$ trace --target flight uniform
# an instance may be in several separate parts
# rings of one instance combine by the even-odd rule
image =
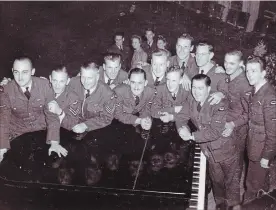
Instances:
[[[185,66],[184,72],[191,80],[194,75],[198,74],[198,68],[196,64],[195,58],[190,54],[188,59],[184,66]],[[177,55],[173,56],[172,55],[169,59],[169,67],[174,66],[179,66],[180,68],[183,66],[181,65],[180,67],[180,62]]]
[[[30,91],[30,96],[29,100],[14,80],[13,80],[4,86],[4,91],[1,95],[1,100],[0,113],[1,117],[0,126],[0,148],[12,148],[9,151],[18,165],[26,165],[32,153],[36,154],[41,151],[39,157],[44,158],[48,156],[46,150],[50,141],[60,141],[60,124],[58,116],[48,111],[48,103],[55,98],[47,80],[35,77],[32,77],[32,85]]]
[[[241,173],[241,167],[239,161],[240,156],[239,155],[233,138],[234,134],[229,137],[223,137],[222,134],[228,113],[228,101],[224,99],[218,104],[212,105],[206,100],[201,109],[202,110],[198,110],[198,103],[194,99],[187,102],[176,119],[176,125],[178,129],[184,125],[187,127],[188,119],[191,118],[191,120],[198,130],[194,132],[195,142],[199,143],[202,151],[208,159],[209,172],[213,185],[213,191],[215,200],[217,205],[226,204],[229,206],[233,206],[240,203],[240,184],[239,184]]]
[[[190,95],[190,91],[186,91],[181,84],[177,93],[174,97],[169,91],[166,84],[162,84],[157,87],[157,94],[153,102],[151,109],[151,114],[153,118],[153,124],[152,129],[153,137],[152,144],[156,146],[160,153],[167,148],[171,141],[180,143],[184,142],[179,138],[177,131],[175,127],[175,118],[177,117],[178,113],[175,112],[175,106],[182,106],[187,100]],[[167,123],[162,122],[160,119],[162,112],[167,112],[174,116],[174,120]]]
[[[113,80],[112,80],[110,84],[114,84],[116,86],[123,83],[124,81],[128,79],[128,75],[125,71],[121,69],[122,70],[119,70],[117,77]],[[99,72],[100,75],[99,80],[103,82],[104,83],[106,83],[104,75],[104,71],[103,67],[100,67]]]
[[[247,190],[245,194],[245,200],[248,199],[254,198],[257,192],[261,189],[268,190],[268,181],[269,169],[265,169],[260,166],[260,161],[262,158],[267,159],[271,163],[275,160],[276,154],[276,93],[272,86],[267,82],[257,92],[252,94],[250,98],[249,119],[249,132],[248,136],[247,149],[249,161],[247,180],[246,179]]]
[[[140,100],[136,102],[135,98],[132,93],[131,89],[129,85],[122,84],[114,89],[114,91],[117,97],[116,100],[117,105],[115,111],[115,118],[123,124],[119,125],[121,132],[121,136],[124,132],[127,138],[122,140],[120,144],[125,144],[121,148],[127,152],[136,151],[141,151],[144,145],[144,143],[141,139],[145,133],[142,129],[140,125],[138,126],[134,123],[139,117],[142,118],[149,117],[151,116],[150,112],[150,108],[152,104],[153,99],[155,95],[155,89],[150,87],[146,86],[139,99]]]
[[[237,141],[237,146],[242,154],[240,155],[243,155],[245,147],[245,143],[248,131],[248,127],[249,97],[251,93],[252,89],[252,87],[250,86],[248,81],[244,72],[241,73],[241,74],[236,77],[232,80],[231,81],[229,77],[227,80],[228,82],[229,112],[227,116],[227,122],[229,122],[233,121],[235,125],[235,133],[237,134],[236,143]]]
[[[153,73],[151,67],[151,65],[146,65],[148,66],[144,66],[143,69],[146,73],[146,78],[148,82],[147,86],[154,87],[155,87],[162,84],[166,83],[166,76],[164,75],[162,79],[157,82],[154,80]]]
[[[132,52],[131,54],[131,50],[130,47],[129,47],[125,45],[124,44],[122,49],[118,49],[120,48],[115,44],[114,44],[106,51],[109,53],[113,53],[120,54],[121,56],[122,70],[126,71],[127,72],[129,71],[130,67],[130,59]]]

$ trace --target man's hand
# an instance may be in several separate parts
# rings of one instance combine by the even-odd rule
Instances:
[[[7,78],[5,76],[1,82],[0,81],[0,86],[4,86],[8,84],[11,80],[11,78]]]
[[[223,93],[221,92],[216,92],[212,94],[211,94],[209,99],[207,100],[211,103],[209,104],[212,105],[220,103],[221,100],[225,97]]]
[[[189,77],[185,74],[183,76],[183,80],[182,84],[183,88],[185,88],[186,91],[189,91],[191,88],[191,81]]]
[[[146,118],[141,119],[141,127],[145,130],[150,130],[150,129],[152,125],[152,121],[150,117],[146,117]]]
[[[268,169],[269,167],[269,160],[262,158],[260,162],[261,167],[264,168]]]
[[[67,156],[68,152],[65,148],[60,145],[59,142],[55,141],[51,141],[51,145],[48,151],[48,155],[50,156],[52,152],[56,152],[57,153],[60,158],[61,156],[61,155],[65,157]]]
[[[180,128],[179,128],[178,132],[180,137],[184,140],[187,141],[191,139],[190,136],[191,138],[191,133],[187,127],[183,126]]]
[[[222,66],[216,65],[215,72],[216,73],[226,73],[224,68]]]
[[[52,101],[48,103],[48,105],[49,111],[55,114],[60,115],[62,111],[62,110],[59,106],[57,102],[54,100],[52,100]]]
[[[235,124],[232,122],[226,122],[224,131],[223,131],[222,135],[225,137],[229,137],[232,133],[235,127]]]
[[[86,131],[88,127],[87,126],[85,123],[81,123],[76,125],[71,129],[76,133],[82,133]]]
[[[4,155],[7,151],[7,150],[5,147],[4,149],[0,149],[0,163],[1,163],[4,157]]]
[[[172,121],[173,121],[174,117],[173,115],[168,113],[169,112],[165,112],[161,113],[162,116],[160,118],[161,121],[165,123]]]
[[[182,109],[182,106],[175,106],[175,113],[179,113]]]

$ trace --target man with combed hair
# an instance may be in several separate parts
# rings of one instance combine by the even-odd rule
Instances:
[[[60,138],[59,134],[60,124],[58,116],[48,111],[48,103],[55,98],[47,80],[39,78],[34,76],[35,70],[30,59],[26,57],[20,57],[14,61],[12,70],[14,77],[14,79],[2,88],[1,97],[5,97],[1,102],[0,111],[1,115],[0,128],[0,156],[3,157],[3,154],[8,151],[18,167],[28,170],[26,171],[32,170],[32,162],[28,159],[39,159],[42,161],[46,161],[47,153],[45,156],[45,150],[49,143],[49,155],[53,151],[60,155],[66,156],[67,152],[59,143]]]
[[[276,153],[276,91],[266,78],[266,64],[264,60],[258,57],[249,58],[246,64],[246,75],[250,85],[254,85],[254,90],[250,96],[249,119],[249,130],[247,146],[247,151],[249,162],[248,170],[246,180],[246,187],[247,187],[244,198],[244,202],[246,203],[255,198],[260,190],[268,191],[269,187],[269,167],[274,164]]]
[[[154,39],[155,35],[154,30],[151,28],[147,28],[145,31],[146,42],[145,40],[142,44],[142,47],[147,54],[148,56],[147,62],[150,63],[152,58],[152,53],[158,49],[157,46],[157,41]]]
[[[125,41],[124,37],[124,33],[122,32],[116,32],[114,36],[114,39],[115,43],[106,51],[109,53],[113,53],[121,55],[122,61],[121,60],[122,65],[122,69],[126,71],[129,71],[130,67],[130,62],[131,52],[130,47],[125,44],[124,41]]]
[[[208,99],[210,97],[211,89],[211,78],[204,74],[198,74],[192,78],[192,92],[193,98],[184,104],[179,116],[176,120],[176,123],[180,137],[185,141],[192,140],[200,144],[201,149],[207,158],[209,166],[209,172],[212,183],[212,188],[216,204],[218,209],[238,209],[241,201],[240,198],[240,180],[241,172],[239,151],[236,148],[234,140],[233,142],[234,133],[228,137],[223,137],[222,134],[228,113],[228,107],[229,105],[228,100],[224,99],[217,104],[211,105]],[[197,128],[197,131],[191,133],[188,127],[188,122],[189,118]]]
[[[128,77],[127,73],[123,70],[121,68],[121,56],[118,54],[110,53],[106,55],[105,54],[103,66],[101,68],[100,66],[99,73],[100,75],[99,80],[106,84],[110,86],[111,89],[115,88],[117,85],[121,84],[129,78],[126,77]]]

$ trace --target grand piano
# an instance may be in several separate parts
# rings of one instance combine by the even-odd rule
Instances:
[[[206,159],[200,149],[199,145],[193,142],[184,142],[176,148],[172,143],[167,150],[161,153],[154,152],[148,147],[149,141],[146,139],[142,150],[137,154],[133,156],[126,154],[115,155],[115,162],[113,154],[113,162],[111,161],[112,166],[105,164],[95,170],[94,176],[92,184],[88,185],[75,178],[71,184],[60,184],[57,179],[57,169],[41,166],[41,173],[43,178],[38,182],[27,180],[21,180],[15,177],[20,177],[21,169],[2,164],[0,166],[0,208],[1,202],[10,207],[32,209],[90,209],[93,207],[95,209],[187,209],[202,210],[206,209],[206,192],[205,188],[206,166]]]

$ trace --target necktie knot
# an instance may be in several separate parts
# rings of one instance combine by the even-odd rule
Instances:
[[[199,71],[202,73],[200,74],[204,74],[204,70]]]
[[[135,106],[137,106],[140,102],[140,100],[138,96],[135,96]]]
[[[197,111],[200,112],[202,107],[201,106],[200,101],[197,106]]]
[[[185,68],[185,62],[183,62],[181,66],[181,69],[184,70]]]
[[[110,79],[109,78],[107,84],[110,85],[111,85],[112,80]]]
[[[29,100],[31,95],[30,96],[29,87],[26,87],[26,91],[24,93],[28,100]]]
[[[90,96],[90,90],[87,90],[86,97],[86,98]]]
[[[172,96],[173,100],[176,100],[176,94],[174,92]]]
[[[159,77],[156,77],[154,84],[154,86],[158,86],[160,82]]]

